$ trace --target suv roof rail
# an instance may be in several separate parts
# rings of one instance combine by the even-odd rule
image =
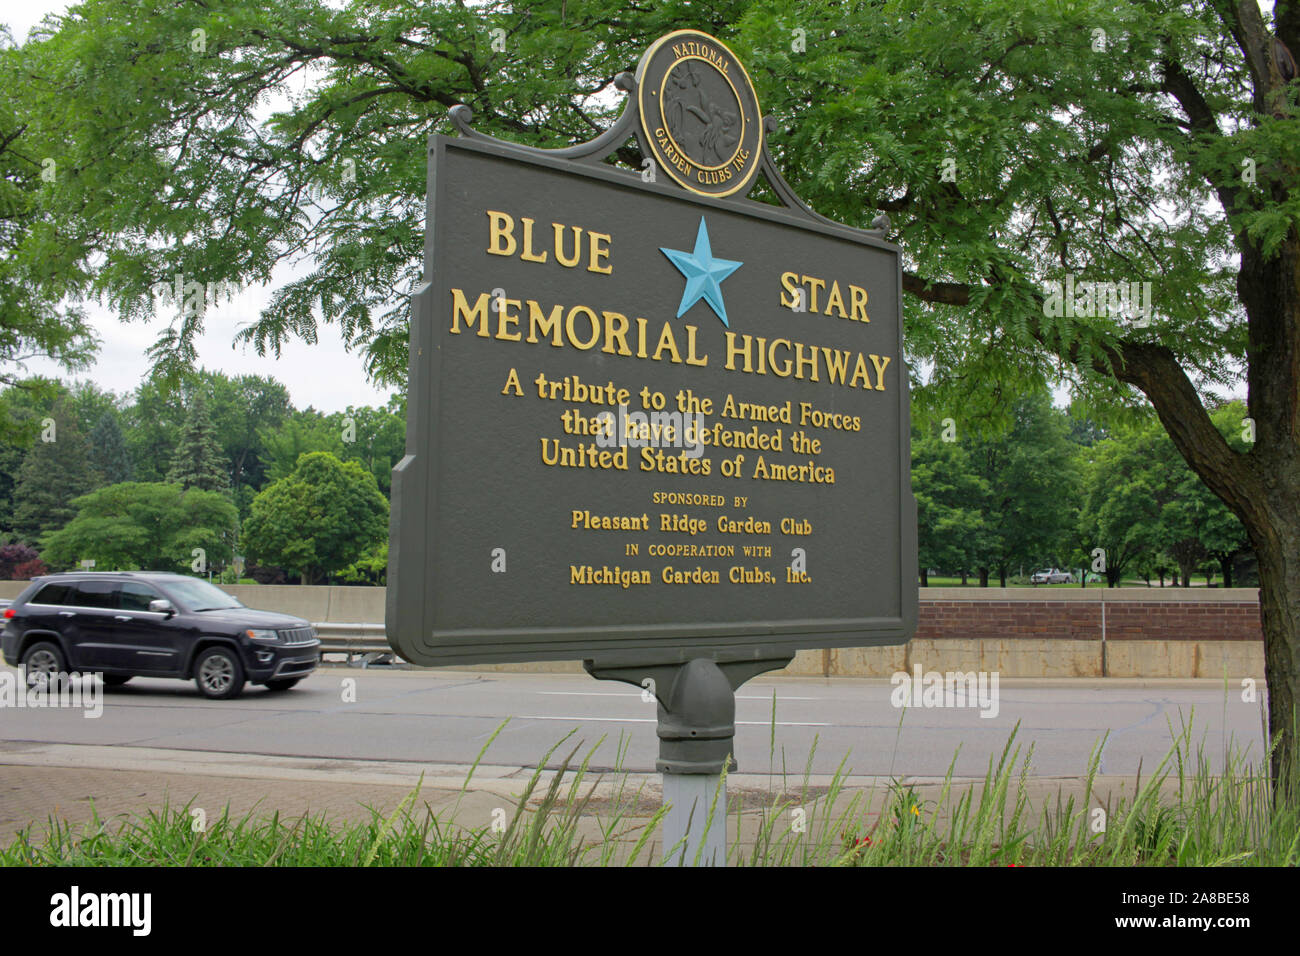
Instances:
[[[115,575],[132,577],[133,576],[186,576],[172,571],[153,571],[143,570],[137,571],[115,570],[90,570],[82,569],[66,571],[49,572],[39,577],[53,577],[75,575]]]
[[[52,577],[70,575],[122,575],[133,576],[141,572],[121,571],[114,571],[102,570],[98,571],[85,569],[68,571],[50,572],[45,576]]]

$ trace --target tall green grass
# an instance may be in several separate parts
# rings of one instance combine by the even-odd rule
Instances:
[[[730,794],[730,830],[742,837],[729,843],[729,863],[744,866],[1147,866],[1298,865],[1300,859],[1300,777],[1292,765],[1275,789],[1267,773],[1271,751],[1252,763],[1231,740],[1224,743],[1217,774],[1203,739],[1193,743],[1190,724],[1171,730],[1171,749],[1151,773],[1139,773],[1131,792],[1103,797],[1094,789],[1105,738],[1097,744],[1084,771],[1082,792],[1030,804],[1032,747],[1022,751],[1015,727],[998,757],[991,757],[983,780],[965,781],[955,778],[956,754],[941,784],[928,796],[898,777],[879,787],[850,790],[845,760],[826,786],[812,787],[812,753],[794,782],[776,751],[774,700],[769,796],[753,807],[753,793]],[[51,817],[44,827],[27,827],[0,851],[0,865],[211,866],[557,866],[658,864],[674,855],[662,845],[664,808],[653,806],[657,796],[622,769],[628,741],[619,737],[613,771],[593,775],[589,765],[603,738],[581,755],[573,731],[542,758],[503,825],[464,826],[459,821],[460,799],[441,816],[420,799],[422,782],[387,817],[374,809],[365,823],[335,823],[320,815],[295,817],[252,812],[236,819],[227,811],[195,833],[188,805],[163,808],[112,826],[98,818],[78,828]],[[464,796],[497,728],[469,770],[459,797]],[[561,752],[556,771],[544,769]]]

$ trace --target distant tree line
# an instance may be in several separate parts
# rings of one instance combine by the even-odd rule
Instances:
[[[1072,571],[1080,585],[1095,580],[1113,587],[1127,579],[1188,585],[1194,575],[1204,574],[1209,585],[1217,578],[1226,587],[1258,584],[1244,526],[1188,467],[1153,414],[1138,410],[1108,425],[1099,424],[1082,406],[1056,409],[1045,391],[1014,400],[1006,420],[995,425],[932,413],[914,419],[912,434],[912,481],[918,509],[920,579],[924,586],[934,572],[980,583],[1023,584],[1036,569],[1055,568]],[[1211,415],[1229,445],[1244,451],[1252,437],[1244,404],[1225,401]]]
[[[25,578],[94,561],[97,569],[162,569],[198,573],[233,582],[237,556],[257,581],[383,583],[387,564],[387,521],[391,468],[404,452],[405,421],[404,396],[396,395],[383,407],[357,407],[330,414],[294,407],[284,386],[273,378],[200,371],[171,391],[146,383],[124,397],[85,382],[70,384],[42,377],[20,381],[0,391],[0,578]]]

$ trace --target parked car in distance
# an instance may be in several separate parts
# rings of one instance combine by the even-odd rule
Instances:
[[[1054,584],[1073,583],[1073,576],[1070,572],[1052,568],[1038,571],[1031,576],[1031,583],[1035,585],[1040,584]]]
[[[135,676],[193,679],[202,695],[215,699],[235,698],[249,682],[277,691],[288,690],[318,667],[321,642],[309,621],[285,614],[252,609],[205,580],[167,572],[96,572],[82,571],[39,576],[4,610],[0,644],[6,664],[24,667],[29,686],[58,674],[101,672],[108,686],[122,685]]]

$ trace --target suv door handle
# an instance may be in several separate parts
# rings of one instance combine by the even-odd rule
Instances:
[[[115,615],[114,618],[115,620],[125,622],[133,620],[133,617],[129,615]]]
[[[70,617],[74,617],[77,612],[67,611],[63,611],[59,612],[59,616]]]

